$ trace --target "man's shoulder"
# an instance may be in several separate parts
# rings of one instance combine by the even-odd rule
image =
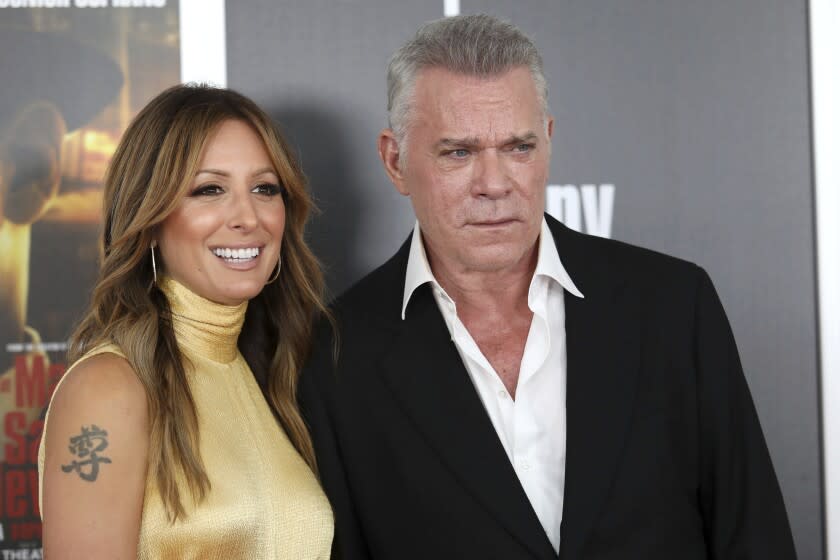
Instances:
[[[361,321],[368,323],[379,323],[383,320],[399,318],[400,307],[404,290],[405,274],[408,253],[407,246],[403,245],[400,249],[385,262],[364,276],[330,303],[330,309],[339,321],[350,319],[355,323]]]
[[[693,262],[657,251],[618,240],[599,237],[574,231],[547,215],[547,220],[554,237],[562,261],[573,281],[590,284],[614,283],[619,282],[651,287],[669,287],[682,286],[691,289],[705,273],[702,268]]]
[[[321,316],[314,326],[312,350],[306,370],[331,372],[342,364],[369,362],[379,354],[399,323],[405,272],[405,258],[403,247],[387,261],[356,282],[329,304],[330,314]]]

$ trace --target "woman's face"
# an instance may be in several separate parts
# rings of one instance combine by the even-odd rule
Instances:
[[[236,305],[257,295],[276,270],[285,226],[285,208],[281,185],[262,140],[248,124],[237,120],[229,120],[222,123],[210,138],[191,186],[175,211],[162,223],[157,241],[166,271],[171,277],[201,296],[221,304]]]

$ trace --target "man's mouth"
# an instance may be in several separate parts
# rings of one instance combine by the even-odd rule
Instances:
[[[476,226],[497,226],[504,225],[512,223],[516,220],[512,218],[506,219],[497,219],[489,220],[475,221],[471,222],[471,225]]]

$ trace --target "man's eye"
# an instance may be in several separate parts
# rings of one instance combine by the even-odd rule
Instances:
[[[277,184],[271,183],[264,183],[253,187],[252,192],[269,196],[274,196],[283,193],[285,189],[281,186]]]
[[[221,186],[213,184],[209,184],[207,185],[203,185],[196,188],[189,194],[192,196],[211,196],[221,194],[225,191],[223,189]]]
[[[522,143],[517,145],[516,144],[515,151],[520,152],[528,152],[534,149],[534,144],[526,143]]]
[[[449,150],[446,154],[452,157],[459,158],[459,159],[468,157],[470,153],[468,149],[456,149],[454,150]]]

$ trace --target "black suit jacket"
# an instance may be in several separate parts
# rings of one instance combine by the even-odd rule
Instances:
[[[614,241],[577,234],[547,216],[562,262],[585,299],[566,294],[567,378],[567,455],[560,553],[562,559],[788,559],[796,557],[783,502],[724,311],[706,273],[693,264]],[[455,348],[428,285],[417,290],[401,320],[404,280],[409,248],[407,241],[395,256],[340,297],[332,306],[338,326],[337,360],[332,329],[321,324],[311,359],[301,378],[300,399],[313,436],[322,482],[335,510],[337,551],[344,559],[550,559],[557,558],[523,490]]]

